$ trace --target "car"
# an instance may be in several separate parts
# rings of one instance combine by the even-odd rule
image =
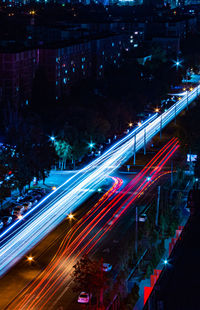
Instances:
[[[147,215],[144,213],[140,215],[139,218],[139,222],[145,222],[147,219]]]
[[[104,272],[108,272],[112,270],[112,265],[108,263],[103,263],[103,267],[102,268]]]
[[[22,205],[24,206],[24,211],[27,211],[32,207],[33,203],[31,202],[26,202]]]
[[[8,216],[10,215],[6,216],[3,216],[2,219],[4,226],[5,226],[9,225],[12,221],[12,216]]]
[[[24,211],[25,211],[24,206],[18,206],[14,208],[14,210],[13,215],[18,217],[18,216],[22,215]]]
[[[92,294],[90,294],[85,292],[81,292],[78,298],[78,303],[89,303],[90,299],[92,298]]]

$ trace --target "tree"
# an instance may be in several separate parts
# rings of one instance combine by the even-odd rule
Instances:
[[[97,310],[98,308],[99,310],[98,305],[100,302],[100,309],[104,309],[103,300],[103,294],[104,290],[108,287],[108,279],[107,275],[103,270],[103,266],[102,261],[94,261],[90,260],[87,256],[83,256],[76,264],[74,267],[74,271],[73,275],[74,279],[74,291],[76,292],[85,291],[89,293],[90,294],[96,294],[97,298]]]
[[[55,150],[59,158],[59,168],[62,169],[66,169],[66,163],[67,159],[71,159],[72,155],[72,149],[71,147],[66,141],[62,140],[57,140],[54,142]]]

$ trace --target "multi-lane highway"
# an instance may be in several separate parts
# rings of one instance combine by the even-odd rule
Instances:
[[[165,112],[160,115],[156,114],[150,117],[138,127],[133,130],[125,137],[112,146],[101,156],[88,165],[69,179],[53,193],[44,199],[21,219],[14,224],[0,235],[0,275],[2,275],[7,271],[29,250],[33,247],[62,221],[69,213],[74,211],[81,203],[91,195],[92,191],[98,187],[103,182],[107,176],[129,159],[133,154],[143,147],[164,127],[171,121],[198,96],[199,86],[185,96]]]
[[[80,221],[75,224],[70,232],[66,234],[56,254],[51,262],[47,267],[18,297],[14,302],[9,305],[8,309],[27,309],[31,310],[42,309],[54,309],[56,305],[56,301],[58,301],[68,287],[71,281],[71,272],[76,261],[84,254],[88,254],[92,252],[101,240],[102,240],[125,213],[130,206],[134,207],[133,203],[144,191],[159,175],[163,167],[169,159],[179,147],[177,139],[174,138],[165,145],[153,158],[138,175],[136,175],[130,183],[126,187],[121,190],[122,180],[118,178],[113,178],[114,182],[113,186],[98,202],[86,215],[82,217]],[[118,191],[114,197],[113,194]]]

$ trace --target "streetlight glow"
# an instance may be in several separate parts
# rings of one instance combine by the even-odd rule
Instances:
[[[177,69],[183,65],[181,65],[182,61],[183,60],[176,59],[178,60],[173,60],[174,65],[173,66],[177,68]]]
[[[55,141],[55,137],[53,136],[51,136],[50,139],[53,143]]]
[[[163,262],[165,266],[168,265],[168,260],[166,259],[164,259]]]
[[[73,214],[70,213],[68,216],[68,217],[71,221],[74,217]]]
[[[95,143],[91,142],[89,144],[89,148],[92,149],[95,147]]]
[[[31,255],[29,256],[27,256],[27,261],[31,263],[34,259],[33,258]]]
[[[133,123],[131,122],[129,122],[129,126],[130,128],[133,127]]]

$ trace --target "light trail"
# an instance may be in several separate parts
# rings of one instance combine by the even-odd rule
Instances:
[[[103,198],[105,203],[98,202],[98,208],[93,208],[87,214],[75,227],[71,235],[67,235],[63,241],[58,251],[48,267],[44,270],[38,278],[24,293],[22,300],[14,308],[10,307],[7,309],[24,309],[29,310],[38,309],[42,310],[45,306],[52,298],[69,276],[71,271],[67,269],[70,264],[71,268],[78,258],[85,253],[89,253],[93,248],[108,231],[111,228],[107,226],[110,220],[115,219],[116,212],[120,215],[117,217],[117,221],[125,211],[123,207],[129,202],[125,209],[127,209],[139,195],[150,183],[146,181],[146,177],[149,173],[149,169],[156,163],[156,165],[150,173],[152,180],[154,180],[166,162],[173,154],[178,147],[177,139],[172,139],[168,144],[161,149],[141,172],[139,178],[137,176],[129,183],[121,194],[121,201],[124,197],[124,194],[130,192],[130,188],[135,185],[137,186],[135,192],[124,201],[120,207],[116,210],[116,198],[114,197],[109,203],[104,206],[108,199],[109,195]],[[80,231],[74,239],[73,236],[79,229],[80,226]],[[86,223],[87,220],[87,227],[83,227],[82,223]],[[121,182],[118,178],[118,187],[122,181]],[[91,218],[91,213],[93,213],[94,218]],[[37,299],[33,298],[37,294]],[[106,220],[105,224],[101,221]],[[106,219],[109,214],[109,220]],[[119,205],[119,201],[117,201],[117,205]],[[117,190],[117,185],[114,189]],[[115,224],[114,220],[112,226]]]
[[[200,86],[197,86],[194,90],[190,92],[165,112],[160,115],[156,114],[147,119],[142,125],[136,128],[128,135],[115,144],[97,159],[92,162],[83,169],[74,175],[56,190],[44,199],[24,216],[21,222],[17,222],[0,235],[0,276],[7,272],[15,263],[41,240],[61,222],[65,218],[67,213],[73,213],[79,205],[89,197],[94,189],[95,189],[114,171],[129,159],[133,154],[134,150],[136,152],[152,139],[156,134],[170,122],[197,97],[200,90]]]

